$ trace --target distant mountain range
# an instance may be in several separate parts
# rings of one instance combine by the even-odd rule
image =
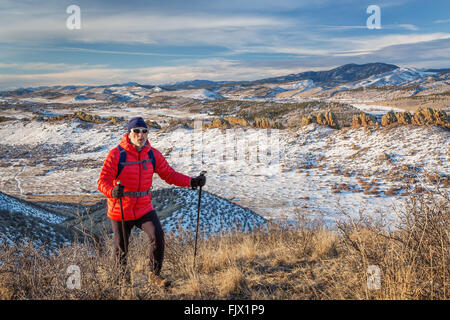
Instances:
[[[396,70],[417,70],[412,68],[402,68],[396,65],[381,63],[369,63],[360,65],[356,64],[348,64],[326,71],[310,71],[284,76],[274,77],[251,81],[239,81],[235,82],[229,81],[223,81],[219,82],[204,80],[197,80],[181,82],[169,86],[163,85],[159,86],[168,89],[194,88],[205,87],[220,86],[228,84],[240,84],[249,86],[252,85],[270,83],[281,83],[304,80],[310,80],[319,85],[334,86],[344,83],[357,81],[385,73],[392,72]],[[417,76],[420,77],[430,73],[450,73],[450,68],[444,69],[428,69],[417,71]]]
[[[199,80],[193,80],[191,81],[185,81],[166,84],[163,84],[158,87],[160,87],[165,89],[166,90],[190,89],[195,88],[205,88],[213,86],[220,86],[225,84],[236,83],[233,81],[221,81]]]
[[[225,84],[238,84],[250,86],[250,85],[270,83],[281,83],[293,81],[307,80],[311,80],[318,84],[334,85],[345,82],[355,81],[367,78],[373,75],[384,73],[400,68],[396,65],[381,63],[369,63],[364,65],[352,64],[348,64],[326,71],[310,71],[284,76],[274,77],[251,81],[220,81],[220,82],[204,80],[198,80],[188,81],[167,85],[161,85],[160,87],[167,89],[180,89],[221,86]]]
[[[361,65],[355,64],[348,64],[326,71],[311,71],[279,77],[263,79],[261,80],[255,81],[255,83],[278,83],[290,81],[311,80],[320,85],[330,85],[328,86],[339,84],[345,82],[356,81],[367,78],[374,75],[391,71],[400,67],[394,65],[381,63],[370,63]]]
[[[320,71],[310,71],[283,76],[267,78],[251,81],[221,81],[199,80],[186,81],[159,85],[143,85],[136,82],[96,86],[77,85],[28,88],[23,88],[0,92],[0,98],[22,102],[43,103],[117,103],[139,101],[145,102],[157,96],[173,97],[196,100],[208,100],[232,98],[257,99],[263,98],[280,99],[304,98],[313,95],[320,98],[333,95],[344,90],[363,88],[374,86],[422,86],[417,92],[427,89],[439,87],[438,92],[446,92],[449,82],[450,69],[424,69],[406,68],[384,63],[368,63],[366,64],[347,64],[330,70]]]

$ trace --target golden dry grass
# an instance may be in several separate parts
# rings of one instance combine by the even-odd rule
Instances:
[[[97,248],[87,243],[73,243],[54,254],[49,254],[28,244],[0,247],[0,299],[261,299],[449,299],[449,251],[450,247],[449,224],[449,200],[446,194],[429,192],[419,195],[411,195],[404,208],[398,209],[399,223],[394,226],[385,219],[372,219],[362,214],[357,218],[344,214],[334,230],[327,229],[322,223],[301,217],[295,226],[270,224],[264,228],[249,234],[239,233],[221,235],[199,240],[195,268],[193,264],[193,247],[192,234],[166,235],[166,254],[162,275],[172,280],[172,286],[167,289],[154,287],[147,282],[148,269],[147,262],[148,243],[144,234],[132,235],[129,258],[130,285],[119,279],[116,266],[112,257],[112,245],[110,237],[105,235],[103,247]],[[67,269],[71,265],[80,266],[81,289],[69,289]],[[368,285],[368,269],[373,264],[381,270],[381,287],[373,291]]]

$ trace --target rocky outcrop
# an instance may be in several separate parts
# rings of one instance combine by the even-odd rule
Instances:
[[[416,113],[412,115],[408,112],[401,112],[395,113],[391,111],[387,113],[382,117],[381,122],[382,126],[388,126],[396,123],[401,124],[427,125],[438,125],[450,128],[450,124],[447,116],[445,111],[439,110],[435,110],[431,108],[419,108]]]
[[[208,126],[208,128],[227,128],[229,127],[227,122],[222,118],[215,118]]]
[[[227,117],[223,118],[217,118],[213,119],[211,123],[203,127],[210,129],[214,128],[218,128],[225,129],[235,127],[244,127],[265,128],[271,128],[282,129],[283,127],[281,123],[272,120],[267,118],[256,118],[252,123],[242,118],[234,117]]]
[[[383,116],[381,120],[381,125],[383,126],[387,126],[391,125],[395,123],[402,124],[411,124],[412,122],[412,115],[408,112],[398,112],[396,113],[392,111],[390,111]]]
[[[114,124],[118,124],[118,123],[123,121],[123,118],[119,117],[108,117],[104,118],[97,115],[91,115],[81,111],[70,114],[65,114],[54,116],[48,117],[40,115],[33,117],[31,120],[50,122],[66,121],[70,121],[78,119],[85,122],[101,124],[109,121]]]
[[[395,113],[391,111],[390,111],[384,115],[381,120],[381,125],[383,126],[387,126],[398,122],[398,120]]]
[[[319,113],[317,116],[317,123],[319,124],[328,126],[333,128],[337,128],[337,121],[335,116],[332,112],[328,112],[326,113]]]
[[[327,112],[325,113],[318,113],[316,116],[312,115],[303,116],[301,122],[302,126],[307,125],[311,123],[315,123],[328,126],[332,128],[338,128],[337,119],[333,112]]]
[[[412,123],[418,125],[432,125],[432,124],[444,126],[450,129],[450,125],[449,120],[444,110],[435,110],[431,108],[419,108],[412,118]]]
[[[325,116],[326,121],[328,126],[334,128],[338,128],[338,124],[337,119],[334,113],[330,112],[327,112]]]
[[[307,116],[303,116],[301,121],[301,125],[304,126],[308,125],[312,123],[316,123],[316,117],[312,116],[314,115],[311,115],[311,114]]]
[[[255,120],[252,124],[253,127],[259,128],[263,128],[282,129],[283,127],[283,125],[279,122],[266,118],[255,118]]]
[[[256,118],[254,123],[254,127],[261,128],[270,128],[270,123],[269,119],[265,118]]]
[[[232,127],[238,126],[245,127],[249,126],[249,124],[245,119],[237,117],[225,117],[224,120],[228,122]]]
[[[362,127],[373,126],[378,126],[378,123],[375,117],[369,114],[363,113],[362,113],[358,115],[354,115],[352,119],[352,127],[357,127],[364,126]]]
[[[410,112],[406,111],[407,112],[401,112],[395,113],[395,115],[399,124],[411,124],[412,122],[412,116]]]

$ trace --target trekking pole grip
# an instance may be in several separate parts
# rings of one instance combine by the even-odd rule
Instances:
[[[118,185],[120,190],[120,188],[124,188],[122,185],[120,179],[118,182],[117,180],[117,187]],[[119,198],[122,199],[122,197]]]
[[[200,176],[206,176],[204,175],[208,172],[206,171],[201,171]],[[200,186],[200,189],[202,189],[202,186]]]

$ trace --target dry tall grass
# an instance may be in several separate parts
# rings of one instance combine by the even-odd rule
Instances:
[[[111,238],[105,234],[103,248],[97,248],[87,243],[74,243],[67,247],[59,249],[58,253],[49,255],[29,244],[10,246],[4,244],[0,249],[0,299],[281,299],[449,299],[449,200],[446,194],[429,192],[422,195],[411,195],[404,208],[398,209],[399,222],[394,225],[382,217],[373,220],[363,214],[358,218],[345,215],[335,230],[329,230],[321,223],[311,221],[303,217],[296,225],[282,225],[270,224],[263,229],[249,234],[237,233],[218,236],[199,240],[195,268],[193,264],[193,247],[192,234],[184,233],[178,236],[166,235],[166,252],[163,274],[174,283],[169,289],[156,288],[148,284],[147,277],[148,272],[147,261],[148,244],[144,234],[133,234],[131,240],[129,257],[130,285],[118,278],[111,249]],[[79,265],[82,286],[78,289],[68,289],[67,282],[70,276],[67,272],[69,265]],[[368,286],[368,269],[372,264],[380,269],[381,282],[378,289]]]

